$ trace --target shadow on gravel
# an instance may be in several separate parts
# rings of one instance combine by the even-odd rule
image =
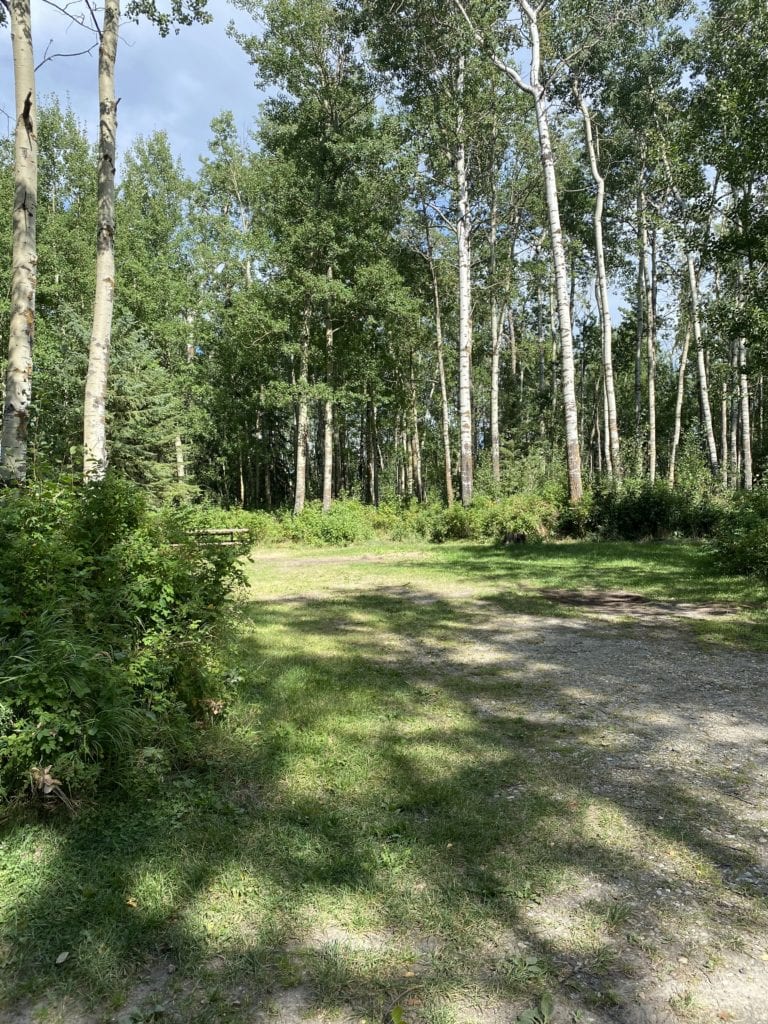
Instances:
[[[397,1004],[409,1022],[491,1020],[491,1005],[509,1020],[548,990],[555,995],[557,1018],[625,1022],[665,1020],[673,1000],[705,978],[740,1013],[760,988],[748,970],[731,992],[718,970],[743,970],[766,923],[765,831],[757,807],[768,738],[764,656],[704,652],[687,639],[572,619],[516,619],[480,602],[455,604],[425,592],[391,593],[384,589],[325,599],[247,604],[239,644],[230,659],[242,697],[226,719],[203,734],[195,762],[67,817],[11,817],[0,832],[5,877],[20,895],[0,910],[0,1022],[32,1021],[45,1005],[48,1021],[167,1020],[192,1024],[328,1018],[380,1020]],[[708,967],[696,961],[698,945],[719,951]],[[495,551],[476,572],[491,575],[500,562]]]

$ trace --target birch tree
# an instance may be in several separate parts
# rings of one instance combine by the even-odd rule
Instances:
[[[91,336],[85,389],[83,435],[83,476],[86,481],[97,481],[105,477],[108,461],[106,426],[106,404],[116,280],[114,248],[115,224],[115,179],[116,169],[117,101],[115,89],[115,71],[121,14],[120,0],[105,0],[100,24],[90,0],[84,0],[99,40],[98,62],[99,135],[98,140],[98,217],[96,247],[96,279]],[[159,10],[153,0],[133,0],[127,7],[127,17],[134,20],[144,14],[165,36],[173,25],[190,24],[196,20],[206,21],[205,0],[175,0],[170,14]]]
[[[24,484],[27,473],[28,428],[31,413],[35,302],[37,275],[37,116],[31,16],[29,0],[8,0],[11,26],[15,90],[14,183],[11,306],[8,357],[6,370],[0,469],[0,480]]]
[[[550,97],[542,77],[542,50],[539,23],[540,8],[525,0],[518,0],[516,7],[523,16],[528,50],[529,70],[527,79],[499,53],[496,45],[489,45],[470,18],[461,0],[452,0],[468,22],[481,46],[496,67],[533,100],[543,172],[557,312],[565,422],[566,453],[569,497],[572,503],[580,502],[583,494],[582,473],[577,411],[569,280],[561,222],[557,177],[549,123]]]

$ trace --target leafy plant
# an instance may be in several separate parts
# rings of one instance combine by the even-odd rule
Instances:
[[[553,998],[549,992],[544,992],[536,1006],[526,1010],[517,1017],[517,1024],[550,1024],[553,1018],[555,1006]]]

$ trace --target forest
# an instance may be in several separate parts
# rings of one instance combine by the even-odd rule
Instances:
[[[547,1023],[763,1020],[754,964],[768,960],[765,775],[764,685],[768,631],[768,11],[763,0],[236,0],[228,33],[251,72],[254,108],[247,133],[225,108],[205,127],[206,151],[189,169],[164,128],[123,138],[120,63],[126,25],[149,25],[161,39],[213,21],[205,0],[0,0],[0,24],[16,86],[0,156],[2,438],[0,472],[0,1019],[21,1022],[382,1020],[387,1024]],[[42,7],[89,40],[84,52],[60,53],[35,31]],[[67,72],[75,60],[93,69],[90,109],[68,100]],[[62,86],[37,102],[36,75],[51,62]],[[584,903],[568,910],[569,885]]]

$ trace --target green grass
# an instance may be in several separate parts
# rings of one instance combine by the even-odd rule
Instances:
[[[77,810],[16,808],[0,828],[0,1015],[26,1006],[32,1020],[72,1023],[87,1009],[99,1019],[168,1020],[196,1024],[252,1021],[254,1011],[269,1009],[285,1021],[318,1007],[330,1018],[352,1007],[357,1019],[374,1020],[400,1004],[407,1020],[465,1024],[483,1015],[473,1008],[495,1000],[520,1012],[557,987],[570,963],[583,965],[557,997],[582,1007],[604,1005],[613,979],[627,969],[616,937],[636,932],[630,905],[598,892],[575,908],[558,941],[543,937],[535,919],[594,877],[609,889],[619,879],[652,877],[659,858],[673,858],[682,878],[702,888],[697,911],[720,937],[752,928],[753,904],[744,897],[741,920],[722,923],[719,841],[704,834],[701,821],[726,822],[722,807],[691,802],[666,779],[649,786],[642,810],[610,802],[592,787],[602,726],[587,715],[547,720],[532,714],[547,684],[510,674],[504,664],[470,670],[460,657],[466,624],[482,624],[486,610],[575,613],[535,594],[536,589],[616,588],[668,600],[729,602],[743,607],[719,638],[753,645],[765,638],[764,591],[751,582],[717,576],[699,545],[605,543],[496,548],[475,544],[271,551],[249,565],[251,588],[233,607],[231,641],[219,659],[233,695],[221,720],[201,731],[195,755],[167,768],[158,752],[146,751],[143,767],[124,777],[122,787]],[[476,700],[487,695],[508,701],[508,715],[478,716]],[[658,934],[674,933],[680,922],[657,912]]]

